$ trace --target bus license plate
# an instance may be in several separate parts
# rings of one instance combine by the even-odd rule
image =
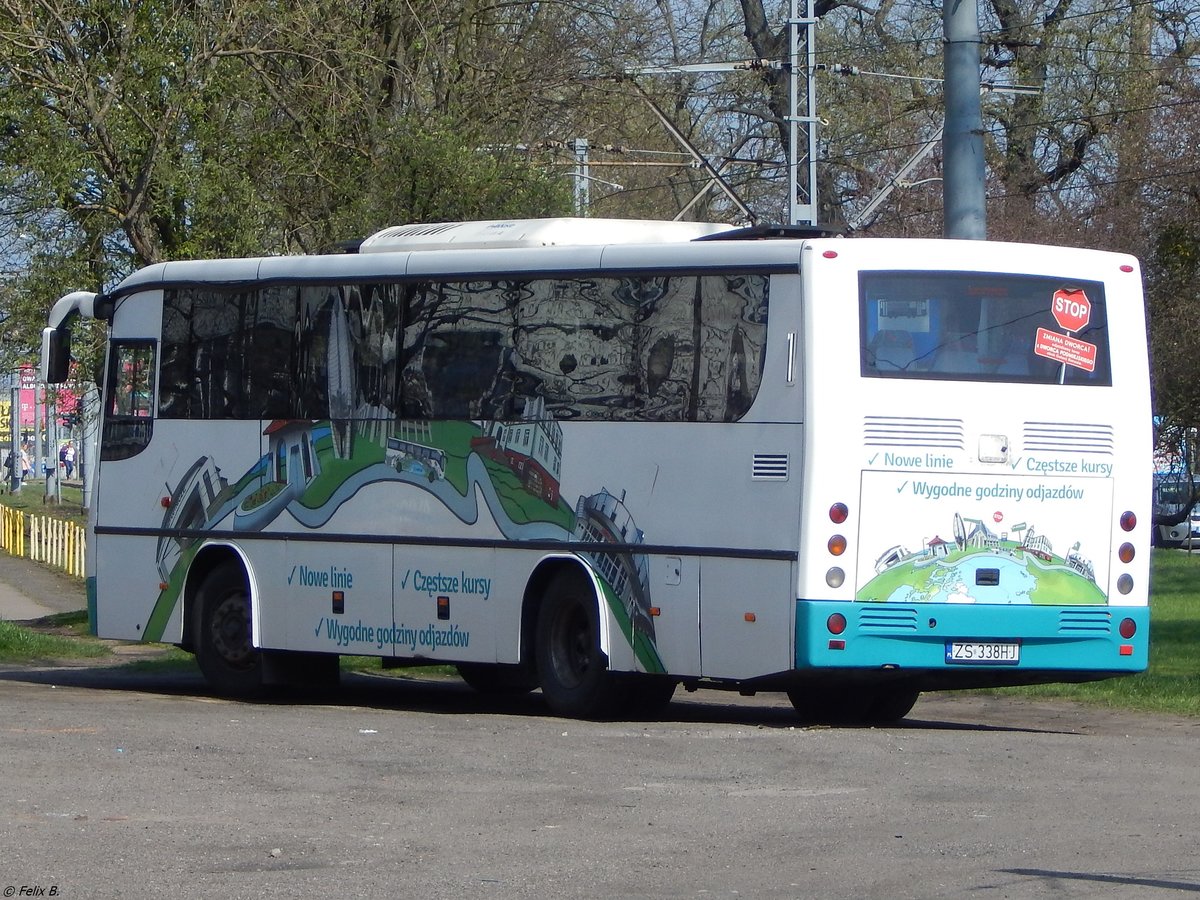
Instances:
[[[1016,642],[954,641],[945,644],[945,661],[949,664],[971,664],[1016,665],[1020,659],[1020,644]]]

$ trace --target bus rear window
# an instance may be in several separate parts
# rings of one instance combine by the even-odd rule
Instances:
[[[867,377],[908,378],[972,381],[1111,385],[1104,289],[1102,283],[1077,279],[1007,274],[960,272],[872,271],[860,275],[861,371]]]

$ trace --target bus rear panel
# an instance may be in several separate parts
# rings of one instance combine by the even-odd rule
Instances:
[[[900,253],[845,242],[813,247],[805,287],[812,332],[837,335],[810,348],[808,400],[809,494],[796,622],[796,666],[799,671],[835,670],[907,679],[924,689],[1081,680],[1144,670],[1148,664],[1149,510],[1151,424],[1140,278],[1134,260],[1112,254],[1010,245],[920,243]],[[930,262],[955,258],[955,270],[934,269]]]

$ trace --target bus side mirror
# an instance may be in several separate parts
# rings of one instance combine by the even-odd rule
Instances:
[[[47,328],[43,329],[39,379],[47,384],[59,384],[66,381],[69,373],[70,355],[70,331],[65,328]]]

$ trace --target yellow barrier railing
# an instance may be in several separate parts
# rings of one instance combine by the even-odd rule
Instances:
[[[29,558],[63,569],[70,575],[84,577],[85,536],[86,532],[82,525],[47,516],[29,516]]]
[[[24,512],[7,507],[3,507],[2,532],[2,538],[0,538],[0,546],[11,555],[25,556],[26,516]]]

